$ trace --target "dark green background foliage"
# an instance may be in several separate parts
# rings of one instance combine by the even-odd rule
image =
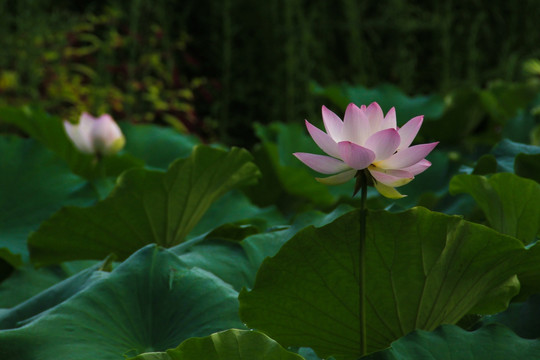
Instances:
[[[515,80],[522,78],[522,62],[540,56],[540,35],[536,18],[540,18],[540,7],[535,0],[513,1],[407,1],[403,0],[375,1],[278,0],[274,1],[218,0],[95,1],[77,5],[69,1],[4,1],[0,3],[0,45],[3,55],[0,61],[0,95],[16,100],[45,100],[46,109],[71,117],[83,108],[93,108],[95,112],[112,111],[118,118],[171,123],[206,136],[219,136],[221,140],[230,140],[237,144],[252,144],[250,126],[253,122],[294,121],[318,112],[320,104],[308,91],[314,82],[326,85],[343,82],[371,87],[384,82],[394,84],[409,94],[446,92],[460,86],[484,86],[492,79]]]

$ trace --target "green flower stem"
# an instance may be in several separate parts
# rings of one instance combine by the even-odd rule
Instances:
[[[360,342],[360,347],[361,355],[367,354],[366,333],[366,320],[365,316],[366,314],[365,275],[366,260],[365,257],[366,229],[366,224],[367,210],[365,205],[367,196],[368,179],[365,171],[360,171],[358,179],[360,181],[361,191],[360,220],[359,268],[359,300]]]
[[[99,200],[102,200],[106,198],[109,192],[108,190],[107,181],[108,181],[107,176],[105,164],[102,158],[104,157],[97,153],[93,160],[93,165],[96,170],[96,177],[90,180],[92,185],[96,191],[98,195]]]
[[[358,299],[358,319],[360,323],[359,329],[360,333],[360,353],[363,357],[367,352],[366,335],[366,250],[366,223],[367,211],[366,206],[367,188],[371,179],[366,169],[360,170],[356,173],[356,183],[354,187],[354,191],[353,196],[360,192],[360,241],[358,253]]]
[[[95,155],[94,160],[95,167],[98,169],[99,178],[106,178],[106,172],[105,165],[103,161],[103,156],[99,153]]]

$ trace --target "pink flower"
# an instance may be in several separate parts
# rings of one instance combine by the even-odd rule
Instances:
[[[111,155],[121,150],[125,143],[125,139],[119,127],[109,114],[104,114],[97,118],[93,117],[85,112],[80,116],[78,124],[74,125],[67,121],[64,121],[64,126],[66,133],[77,149],[86,154],[107,155]]]
[[[329,156],[306,153],[293,153],[297,158],[309,167],[318,172],[325,174],[335,174],[328,177],[316,179],[321,183],[331,185],[341,184],[350,180],[361,170],[368,169],[375,187],[383,196],[394,199],[404,197],[394,188],[407,184],[418,174],[426,170],[432,164],[424,158],[434,149],[438,142],[410,146],[422,125],[423,115],[412,118],[402,128],[397,128],[395,108],[391,108],[385,116],[378,103],[374,102],[367,107],[363,105],[359,107],[352,103],[348,105],[343,121],[335,114],[324,106],[322,108],[322,115],[326,132],[322,131],[305,120],[306,126],[315,143]]]

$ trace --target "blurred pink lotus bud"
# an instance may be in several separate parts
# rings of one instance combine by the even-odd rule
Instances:
[[[78,150],[86,154],[107,155],[113,154],[121,150],[125,144],[125,139],[119,127],[109,114],[104,114],[97,118],[93,117],[85,112],[81,116],[78,124],[74,125],[67,121],[64,121],[64,126],[66,133]]]
[[[401,128],[397,128],[395,108],[391,108],[385,116],[378,103],[374,102],[367,107],[363,105],[359,107],[352,103],[348,105],[343,121],[335,114],[324,106],[322,108],[322,115],[326,133],[305,121],[308,130],[315,143],[329,156],[304,153],[293,153],[297,158],[309,167],[318,172],[325,174],[335,174],[325,178],[316,178],[320,183],[331,185],[342,184],[352,179],[359,170],[368,169],[375,187],[383,196],[395,199],[405,197],[394,188],[407,184],[418,174],[426,170],[432,164],[424,158],[434,149],[438,142],[410,146],[422,125],[423,116],[417,116],[410,120]]]

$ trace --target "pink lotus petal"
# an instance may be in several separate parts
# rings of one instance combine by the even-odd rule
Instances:
[[[322,113],[323,121],[327,134],[336,142],[342,141],[342,135],[343,123],[341,119],[334,113],[324,106],[322,106]]]
[[[64,127],[67,134],[70,139],[77,149],[83,153],[92,154],[95,150],[92,143],[91,135],[91,131],[95,120],[92,116],[85,112],[80,115],[78,124],[74,125],[67,121],[64,121]]]
[[[402,169],[413,165],[417,163],[421,160],[425,158],[435,147],[439,142],[433,142],[435,143],[422,144],[413,146],[399,151],[387,159],[380,161],[375,164],[378,167],[385,169]]]
[[[65,131],[71,141],[79,151],[88,154],[93,154],[93,149],[90,143],[89,137],[82,133],[79,128],[79,125],[74,125],[67,121],[64,121],[63,123]]]
[[[365,112],[367,117],[369,120],[371,130],[371,134],[372,134],[382,129],[382,125],[384,117],[383,111],[382,110],[378,103],[374,102],[367,107],[367,108]]]
[[[91,135],[92,128],[93,128],[97,119],[84,111],[79,118],[79,122],[77,126],[78,127],[78,131],[87,143],[92,152],[96,151],[93,146],[93,143]]]
[[[395,129],[397,128],[396,116],[396,112],[394,107],[392,107],[388,112],[385,117],[382,123],[381,129],[386,129],[390,128]]]
[[[96,119],[93,116],[86,112],[83,112],[80,117],[79,120],[79,126],[81,126],[86,129],[92,127],[93,123]]]
[[[375,182],[374,186],[380,194],[388,198],[395,199],[397,199],[405,197],[407,195],[403,195],[400,193],[394,188],[383,184],[378,182]]]
[[[395,152],[400,142],[400,136],[397,130],[393,129],[386,129],[377,132],[369,137],[365,143],[365,147],[373,151],[376,156],[374,161],[378,161],[386,159],[392,156]]]
[[[120,128],[110,115],[105,114],[94,120],[93,129],[92,127],[90,134],[94,146],[94,150],[98,153],[106,155],[115,153],[123,147],[125,143],[125,139]]]
[[[373,177],[376,181],[391,187],[398,187],[406,184],[413,180],[414,176],[412,173],[406,171],[400,170],[386,170],[377,168],[371,165],[368,169]]]
[[[317,181],[323,184],[328,185],[337,185],[345,183],[351,180],[355,175],[357,171],[357,170],[352,169],[354,170],[349,170],[335,175],[324,178],[316,178]]]
[[[375,153],[371,150],[361,146],[353,143],[349,141],[338,142],[338,147],[340,154],[340,158],[352,168],[357,170],[361,170],[367,168],[372,162],[375,157]]]
[[[101,138],[108,144],[112,142],[123,135],[117,123],[113,120],[111,116],[106,113],[98,118],[94,121],[94,125],[92,131],[92,136]]]
[[[411,166],[404,168],[401,169],[403,170],[412,173],[413,175],[417,175],[425,171],[425,170],[431,166],[431,162],[425,159],[422,159],[417,163]]]
[[[344,125],[343,129],[342,138],[344,140],[350,141],[359,145],[363,145],[370,133],[370,127],[369,122],[364,112],[354,104],[352,103],[347,106],[344,118]]]
[[[314,126],[305,119],[306,128],[307,126],[308,131],[315,142],[324,152],[331,156],[338,158],[340,157],[337,144],[329,135],[321,130]]]
[[[333,174],[342,172],[346,170],[350,170],[350,167],[342,161],[328,156],[312,154],[308,153],[294,153],[293,155],[295,156],[306,165],[316,171],[325,174]]]
[[[410,146],[417,134],[422,124],[423,120],[423,115],[419,116],[413,118],[407,122],[404,126],[399,129],[398,131],[401,137],[401,142],[398,148],[398,150],[404,149]]]

